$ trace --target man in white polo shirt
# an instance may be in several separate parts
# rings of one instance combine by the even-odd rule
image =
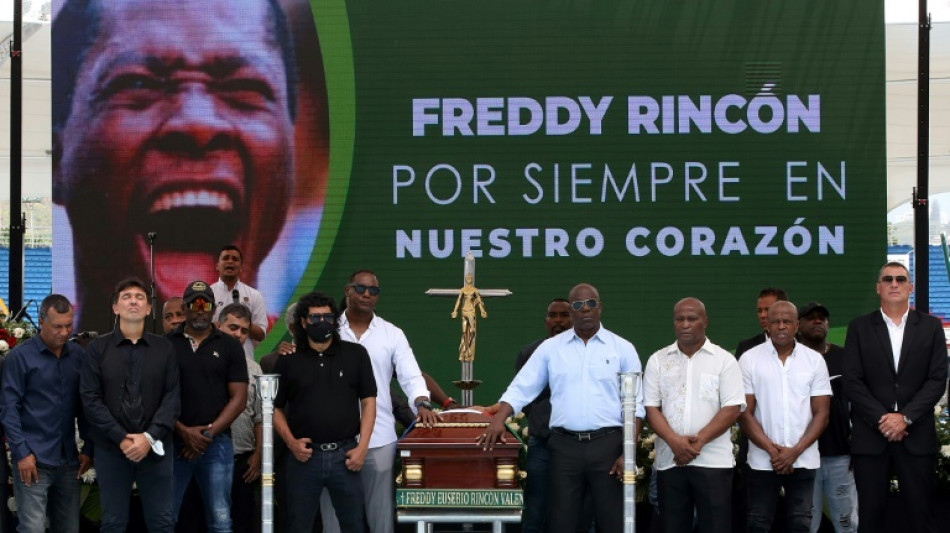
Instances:
[[[237,246],[232,244],[221,247],[215,267],[219,274],[219,280],[211,285],[215,299],[216,311],[220,313],[227,304],[236,303],[244,305],[251,310],[251,324],[248,336],[245,340],[243,346],[246,358],[254,361],[254,350],[256,346],[267,334],[268,322],[263,296],[258,290],[244,283],[240,279],[243,269],[243,254]],[[222,318],[219,314],[215,316],[215,322],[220,322]]]
[[[684,298],[673,307],[676,342],[654,353],[646,365],[643,387],[647,421],[658,437],[655,463],[658,473],[660,514],[663,533],[692,532],[695,510],[699,533],[731,533],[731,501],[734,458],[729,430],[746,406],[741,371],[733,355],[708,340],[705,333],[708,322],[704,304],[696,298]]]
[[[798,310],[792,303],[780,301],[770,306],[768,314],[768,341],[747,351],[739,361],[743,376],[747,407],[741,418],[742,427],[750,441],[748,460],[747,524],[749,532],[770,532],[781,487],[785,492],[787,516],[787,530],[791,533],[807,533],[810,528],[815,471],[821,466],[817,440],[827,425],[832,391],[826,365],[821,354],[795,341],[798,325]]]

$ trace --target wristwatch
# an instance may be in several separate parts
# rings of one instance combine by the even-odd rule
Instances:
[[[420,400],[415,402],[414,406],[418,409],[420,407],[424,407],[429,410],[433,410],[434,408],[433,404],[427,399],[423,400]]]
[[[910,426],[913,422],[910,418],[905,415],[901,415],[903,416],[903,419],[906,425]]]

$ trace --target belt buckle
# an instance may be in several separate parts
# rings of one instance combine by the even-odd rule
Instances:
[[[323,451],[334,451],[338,449],[338,444],[334,442],[335,443],[323,443],[319,445],[320,450]]]
[[[591,432],[579,432],[578,431],[577,436],[578,441],[583,441],[587,440],[588,441],[592,440],[592,436]]]

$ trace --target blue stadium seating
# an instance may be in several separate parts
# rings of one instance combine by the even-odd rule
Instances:
[[[941,246],[929,246],[930,312],[942,319],[946,325],[950,321],[950,282]],[[914,259],[911,246],[906,245],[888,247],[888,254],[905,254],[910,256],[910,268],[913,273]],[[914,305],[914,296],[912,292],[910,304]]]
[[[34,320],[37,320],[39,302],[51,293],[52,267],[52,259],[51,248],[26,248],[24,262],[24,292],[23,299],[24,303],[32,299],[36,302],[36,307],[30,306],[29,311]],[[9,248],[0,247],[0,296],[5,302],[9,302]]]

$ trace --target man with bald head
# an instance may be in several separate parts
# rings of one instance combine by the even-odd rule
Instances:
[[[603,327],[600,320],[602,305],[597,288],[583,282],[572,289],[568,296],[573,327],[544,341],[518,373],[499,401],[499,408],[485,433],[476,440],[486,450],[499,440],[506,441],[504,421],[533,400],[549,385],[551,393],[551,434],[547,443],[551,454],[548,491],[548,523],[558,524],[557,531],[575,531],[582,516],[582,505],[586,494],[591,493],[596,523],[600,531],[611,533],[623,531],[623,500],[622,411],[618,373],[642,370],[635,347],[631,343]],[[636,433],[638,438],[644,414],[641,397],[637,398]]]
[[[819,353],[796,341],[799,322],[797,308],[791,302],[779,301],[770,306],[768,313],[768,341],[745,352],[739,362],[743,377],[747,407],[739,420],[750,442],[748,457],[747,526],[749,532],[770,532],[781,487],[785,491],[787,532],[810,532],[815,472],[821,466],[817,440],[827,426],[832,392],[826,364]]]
[[[662,528],[665,533],[693,531],[694,511],[698,520],[698,532],[731,532],[731,489],[734,460],[729,429],[746,406],[740,368],[733,355],[710,341],[705,334],[708,322],[704,304],[696,298],[684,298],[673,307],[673,320],[676,342],[655,352],[648,361],[643,382],[645,408],[648,422],[658,436],[655,462],[659,485],[659,504]]]

